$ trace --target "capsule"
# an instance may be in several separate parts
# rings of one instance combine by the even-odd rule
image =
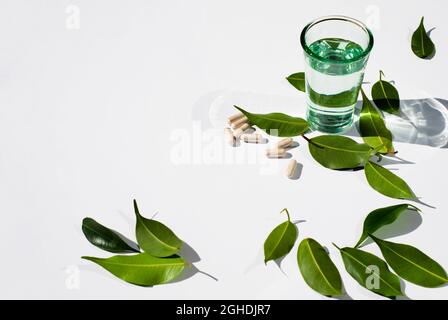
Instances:
[[[262,135],[254,133],[254,134],[243,133],[240,137],[240,141],[241,140],[247,143],[259,143],[263,142],[263,138]]]
[[[244,123],[242,126],[235,130],[233,134],[234,134],[235,138],[239,139],[240,137],[244,132],[246,130],[250,127],[248,123]]]
[[[236,141],[235,137],[231,129],[229,128],[225,128],[224,131],[224,136],[226,140],[226,141],[230,146],[234,146]]]
[[[245,115],[242,113],[237,113],[233,115],[229,117],[228,116],[228,121],[229,125],[230,125],[237,120],[243,117]]]
[[[266,150],[266,156],[269,158],[281,158],[285,157],[286,153],[286,150],[282,148],[277,148],[273,149],[270,149]]]
[[[297,161],[295,159],[291,159],[291,160],[288,165],[286,172],[286,176],[291,179],[292,178],[294,177],[296,171],[297,165]]]
[[[293,141],[293,139],[291,138],[287,138],[280,140],[277,144],[277,148],[285,148],[290,147]]]
[[[243,125],[248,122],[248,118],[244,116],[235,121],[231,123],[232,130],[233,129],[237,129]]]

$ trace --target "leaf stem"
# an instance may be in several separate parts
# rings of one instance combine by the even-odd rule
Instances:
[[[341,248],[336,245],[336,244],[332,242],[333,246],[334,246],[339,250],[341,250]]]
[[[309,143],[311,143],[311,140],[303,134],[302,133],[302,138],[303,138]]]
[[[381,69],[379,72],[379,80],[382,81],[382,77],[385,77],[385,75]]]
[[[290,219],[290,215],[288,209],[286,208],[284,208],[280,213],[286,212],[288,220],[288,221],[292,221]]]

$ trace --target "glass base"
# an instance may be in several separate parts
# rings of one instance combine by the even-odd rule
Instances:
[[[347,130],[351,127],[353,123],[354,113],[354,105],[349,107],[341,108],[330,108],[314,106],[308,103],[307,118],[310,128],[317,131],[324,133],[339,133],[343,132]]]

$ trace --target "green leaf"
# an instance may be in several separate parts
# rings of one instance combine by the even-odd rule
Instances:
[[[386,153],[394,153],[394,148],[392,144],[392,135],[386,126],[382,116],[378,110],[374,107],[367,97],[362,89],[361,90],[363,100],[363,104],[359,120],[359,127],[360,133],[365,143],[374,148],[378,150],[378,152],[385,154]]]
[[[332,169],[351,169],[363,166],[370,157],[373,150],[366,144],[360,144],[353,140],[347,137],[335,135],[321,135],[308,140],[309,142],[309,150],[314,159],[324,167]]]
[[[424,25],[424,17],[422,17],[419,26],[413,34],[412,37],[411,44],[412,50],[415,54],[417,56],[423,59],[430,58],[434,55],[435,51],[435,45],[427,34]]]
[[[271,130],[277,130],[276,135],[280,137],[289,137],[301,135],[307,131],[309,127],[307,121],[301,118],[296,117],[292,117],[288,115],[281,113],[259,114],[255,114],[248,112],[237,106],[234,107],[242,112],[249,120],[250,124],[256,126],[265,131],[269,134],[272,134]]]
[[[369,234],[372,234],[384,226],[391,224],[397,220],[401,214],[405,212],[410,209],[420,212],[420,209],[410,204],[398,204],[400,205],[395,205],[376,209],[368,214],[364,221],[363,227],[363,231],[361,236],[355,247],[359,247],[369,236]]]
[[[323,247],[316,241],[310,238],[302,240],[299,246],[297,254],[297,260],[300,271],[306,283],[314,290],[326,296],[337,296],[342,294],[342,281],[338,270]]]
[[[120,234],[116,231],[108,228],[100,224],[93,219],[88,217],[83,219],[82,226],[82,230],[85,236],[90,243],[101,249],[114,253],[123,253],[140,252],[138,245],[133,242]]]
[[[380,193],[387,196],[398,199],[411,199],[415,200],[416,196],[406,182],[385,168],[370,161],[365,164],[365,174],[368,182],[371,187]]]
[[[380,249],[385,259],[389,265],[397,274],[399,276],[408,281],[421,286],[431,288],[440,286],[448,283],[448,278],[445,271],[441,265],[415,247],[409,245],[385,241],[370,235]]]
[[[152,256],[146,253],[141,253],[134,255],[119,255],[108,258],[101,258],[84,256],[82,258],[93,262],[99,265],[117,277],[129,283],[144,286],[150,286],[167,283],[180,275],[186,266],[187,264],[183,259],[177,256],[173,256],[168,258],[160,258]]]
[[[386,297],[390,297],[403,296],[401,289],[400,279],[396,275],[389,271],[387,264],[380,258],[370,253],[354,248],[344,247],[346,248],[339,249],[347,272],[362,286],[373,292]]]
[[[143,218],[139,212],[136,201],[134,199],[134,208],[137,219],[136,226],[136,234],[137,242],[144,251],[156,257],[167,257],[178,253],[182,246],[183,242],[165,225],[155,220]]]
[[[396,88],[390,83],[381,79],[384,74],[380,70],[380,79],[372,87],[371,92],[372,98],[376,106],[383,111],[393,114],[399,114],[400,102],[399,94]]]
[[[305,85],[305,73],[303,72],[298,72],[300,73],[296,73],[292,74],[286,78],[289,82],[292,85],[297,89],[300,91],[305,92],[306,92]]]
[[[264,262],[266,263],[271,260],[275,260],[284,256],[290,252],[294,245],[298,235],[297,228],[294,223],[291,223],[289,213],[287,209],[283,209],[282,212],[286,212],[288,219],[283,223],[277,226],[269,235],[264,243]]]

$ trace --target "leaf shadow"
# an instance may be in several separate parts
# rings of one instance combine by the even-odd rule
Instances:
[[[199,273],[204,275],[215,281],[218,281],[218,278],[206,272],[199,270],[196,266],[192,264],[191,266],[186,268],[182,274],[177,278],[172,281],[168,282],[171,283],[176,283],[184,281],[190,278]]]
[[[403,296],[399,296],[394,299],[396,300],[412,300],[411,298],[407,296],[405,290],[406,292],[406,283],[403,279],[399,278],[401,291],[402,291],[404,295]]]
[[[191,263],[195,263],[201,261],[201,259],[199,255],[188,243],[184,241],[180,251],[178,254],[187,261]]]
[[[380,239],[388,239],[407,234],[417,229],[422,223],[422,214],[416,211],[411,209],[407,209],[403,214],[401,214],[395,222],[385,226],[380,229],[373,234]],[[360,248],[372,243],[374,242],[370,237],[364,241]]]
[[[284,256],[274,260],[274,262],[282,273],[283,273],[283,275],[287,276],[286,272],[282,269],[281,264],[286,257],[287,255]]]
[[[415,164],[415,162],[409,161],[404,159],[397,156],[382,156],[380,160],[378,161],[377,162],[384,166],[387,165],[406,164]]]
[[[426,60],[430,60],[435,56],[437,49],[437,48],[434,44],[434,50],[431,55],[427,56],[429,57],[423,58]],[[426,33],[428,37],[430,37],[432,32],[437,28],[435,27],[431,27],[433,28],[429,29]]]

